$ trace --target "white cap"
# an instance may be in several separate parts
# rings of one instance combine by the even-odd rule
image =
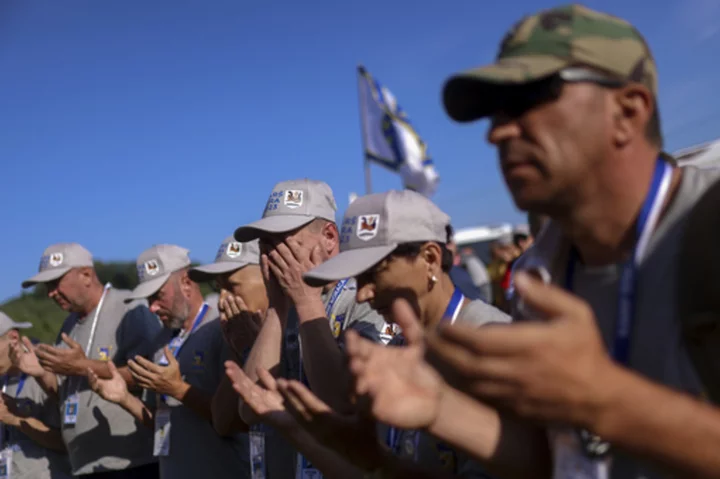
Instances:
[[[401,244],[430,241],[446,244],[450,217],[425,196],[410,190],[402,190],[368,195],[358,198],[350,205],[345,213],[340,233],[340,254],[328,260],[305,274],[303,279],[310,284],[320,284],[360,275],[385,258]]]
[[[76,243],[60,243],[49,246],[43,253],[38,269],[38,274],[26,280],[22,283],[22,287],[26,288],[39,283],[48,283],[60,278],[73,268],[82,267],[93,267],[93,259],[91,253],[82,246]]]
[[[32,323],[28,322],[24,322],[20,323],[13,321],[8,315],[1,311],[0,312],[0,336],[3,336],[11,330],[16,329],[28,329],[32,327]]]
[[[247,243],[242,243],[235,241],[234,237],[230,236],[223,241],[218,249],[215,260],[213,263],[196,267],[189,270],[190,279],[196,282],[202,282],[211,279],[217,275],[235,271],[251,264],[260,264],[259,240],[255,240]]]
[[[136,264],[139,282],[138,286],[134,289],[129,297],[125,299],[125,303],[138,299],[145,299],[153,295],[162,287],[169,278],[172,273],[188,267],[191,263],[189,256],[189,250],[176,245],[166,244],[160,244],[152,247],[142,253],[138,258]]]
[[[247,225],[237,228],[233,236],[237,241],[246,242],[259,238],[265,233],[269,234],[289,232],[305,225],[318,218],[334,222],[337,208],[332,190],[326,182],[304,179],[281,182],[275,185],[266,204],[262,219]]]

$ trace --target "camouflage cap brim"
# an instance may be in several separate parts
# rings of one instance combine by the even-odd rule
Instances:
[[[521,86],[547,77],[556,73],[569,65],[568,60],[547,55],[533,55],[524,57],[501,58],[496,63],[464,72],[456,75],[447,80],[443,89],[443,101],[447,114],[454,120],[458,122],[471,122],[490,115],[497,109],[505,95],[512,95],[512,86]]]

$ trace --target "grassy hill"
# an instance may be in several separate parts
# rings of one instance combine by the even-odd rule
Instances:
[[[53,343],[67,314],[63,311],[51,300],[47,298],[44,286],[39,286],[0,305],[0,309],[17,322],[23,322],[27,321],[33,323],[33,328],[26,331],[26,335],[47,343]],[[116,289],[132,289],[138,284],[135,262],[113,262],[109,263],[95,262],[95,268],[101,283],[111,282]],[[206,285],[201,285],[203,294],[209,294],[210,288]]]

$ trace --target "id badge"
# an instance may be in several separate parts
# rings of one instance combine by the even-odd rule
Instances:
[[[581,448],[576,434],[571,430],[561,430],[551,432],[551,442],[553,449],[554,462],[553,479],[608,479],[609,475],[609,460],[605,459],[593,459],[584,454]]]
[[[261,428],[254,426],[249,433],[249,437],[251,469],[251,479],[266,479],[265,452],[265,435]]]
[[[78,412],[79,408],[79,398],[77,392],[67,397],[65,402],[64,413],[64,417],[63,421],[64,425],[75,425],[77,421]]]
[[[300,467],[300,472],[299,479],[322,479],[323,477],[319,470],[315,469],[311,463],[302,455],[298,454],[298,464]]]
[[[170,430],[171,426],[170,413],[170,409],[166,407],[159,407],[155,413],[155,425],[153,451],[153,456],[168,456],[170,449]]]
[[[8,448],[0,452],[0,479],[7,479],[11,478],[12,472],[12,464],[13,450]]]

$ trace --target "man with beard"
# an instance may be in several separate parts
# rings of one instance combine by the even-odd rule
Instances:
[[[224,363],[228,358],[229,352],[222,335],[218,311],[205,303],[199,286],[187,276],[190,265],[189,251],[176,245],[160,244],[147,249],[136,259],[139,283],[130,298],[147,298],[151,311],[159,317],[165,328],[157,339],[158,350],[153,363],[139,356],[127,361],[136,384],[156,394],[145,402],[129,394],[115,370],[110,380],[99,379],[92,371],[88,371],[92,388],[108,400],[115,402],[154,429],[153,454],[159,457],[161,479],[195,479],[199,477],[226,478],[249,477],[248,450],[246,436],[239,434],[221,437],[213,429],[211,407],[212,399],[224,374]]]

